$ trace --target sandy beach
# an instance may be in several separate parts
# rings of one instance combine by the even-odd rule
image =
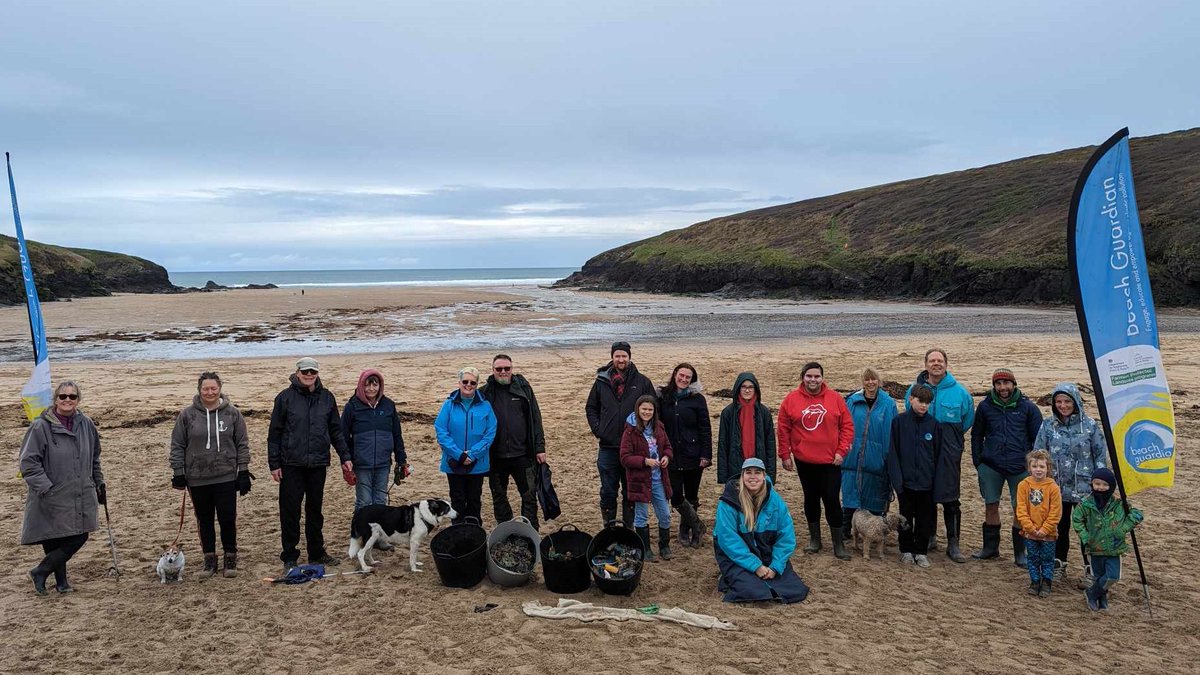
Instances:
[[[735,622],[741,630],[728,633],[657,623],[574,623],[525,617],[522,602],[556,603],[539,576],[527,587],[505,590],[486,581],[471,590],[442,588],[425,545],[426,572],[408,573],[403,554],[386,554],[377,573],[284,588],[259,581],[280,571],[277,487],[268,478],[265,445],[271,402],[308,346],[320,358],[322,382],[344,403],[362,369],[376,366],[387,378],[386,391],[411,418],[404,430],[414,476],[391,492],[392,503],[447,494],[431,422],[463,364],[486,368],[493,353],[505,350],[537,391],[563,516],[543,531],[569,522],[592,534],[598,530],[596,449],[582,412],[588,389],[623,326],[669,325],[667,307],[688,308],[683,330],[635,335],[632,360],[658,385],[681,360],[694,364],[709,393],[730,387],[738,371],[753,370],[771,409],[798,383],[801,364],[820,359],[831,387],[852,391],[864,365],[878,366],[888,380],[911,382],[928,346],[946,348],[954,375],[976,394],[985,391],[993,368],[1010,366],[1031,398],[1043,397],[1057,381],[1089,381],[1071,311],[818,303],[814,306],[624,295],[589,295],[569,314],[537,290],[396,288],[234,292],[169,296],[119,296],[45,305],[52,354],[75,354],[53,364],[56,379],[73,378],[83,386],[82,408],[100,427],[113,528],[124,575],[107,578],[110,557],[102,528],[71,563],[75,595],[34,596],[26,575],[40,554],[18,543],[26,487],[14,474],[24,422],[17,395],[30,367],[18,358],[28,339],[24,308],[0,308],[0,390],[11,393],[0,408],[0,441],[8,455],[0,498],[0,672],[149,672],[639,673],[752,673],[830,671],[973,672],[1010,673],[1037,664],[1044,671],[1088,672],[1115,667],[1189,673],[1200,654],[1200,586],[1190,564],[1200,532],[1196,451],[1200,420],[1200,319],[1184,312],[1162,318],[1164,358],[1174,395],[1179,457],[1174,490],[1150,490],[1134,497],[1148,517],[1138,532],[1153,599],[1153,618],[1146,614],[1132,554],[1107,615],[1090,614],[1072,583],[1044,601],[1026,596],[1027,572],[1013,566],[1006,534],[1000,560],[956,565],[937,552],[931,569],[901,568],[890,545],[887,560],[837,562],[830,553],[792,558],[797,571],[813,590],[806,603],[786,607],[726,605],[715,591],[716,568],[710,547],[679,550],[674,560],[649,566],[632,598],[606,596],[593,588],[575,598],[619,607],[674,606]],[[180,494],[169,487],[168,438],[177,412],[191,400],[198,371],[220,371],[225,392],[247,417],[256,476],[253,492],[239,501],[240,578],[198,581],[199,547],[190,515],[185,532],[190,568],[184,584],[161,586],[152,570],[162,545],[175,537]],[[325,532],[334,553],[343,553],[354,493],[332,470],[326,487]],[[970,461],[963,461],[963,549],[978,549],[983,510]],[[401,334],[407,329],[418,334],[403,350],[356,349],[359,337]],[[799,480],[781,471],[778,489],[802,522]],[[711,523],[719,488],[710,469],[702,491],[702,516]],[[715,420],[729,399],[709,396],[710,413]],[[468,349],[453,347],[464,333],[477,339]],[[485,526],[491,527],[490,497],[484,489]],[[568,326],[561,335],[543,335],[553,323]],[[1078,576],[1078,550],[1072,550],[1071,578]],[[472,609],[489,601],[500,606],[484,614]],[[203,343],[222,345],[218,358]]]

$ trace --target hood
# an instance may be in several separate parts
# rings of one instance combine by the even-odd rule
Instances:
[[[306,388],[300,383],[298,378],[294,372],[289,377],[290,385],[305,394],[309,393],[307,388]],[[319,374],[315,381],[313,392],[314,394],[322,390],[323,386]]]
[[[1051,409],[1055,419],[1063,424],[1070,425],[1079,421],[1083,416],[1083,407],[1081,397],[1079,393],[1078,388],[1074,383],[1068,382],[1061,382],[1056,385],[1051,396]],[[1075,410],[1069,418],[1063,419],[1059,414],[1053,402],[1054,397],[1061,393],[1068,394],[1074,402],[1075,406]]]
[[[377,377],[380,383],[378,396],[376,400],[376,405],[384,397],[384,379],[382,373],[375,369],[366,369],[360,374],[356,388],[355,395],[361,402],[369,406],[371,404],[365,392],[365,384],[368,378],[373,375]]]
[[[740,514],[741,508],[739,494],[740,472],[739,474],[727,481],[725,487],[719,501],[724,501],[734,507]],[[766,485],[767,495],[761,504],[765,505],[769,500],[770,492],[773,491],[773,483],[769,475],[764,476]]]
[[[613,363],[611,360],[606,364],[596,370],[597,378],[606,382],[610,380]],[[626,377],[627,381],[637,374],[639,373],[636,366],[631,360],[626,369]]]
[[[760,386],[755,376],[752,372],[744,372],[739,374],[735,380],[732,390],[732,395],[734,402],[740,401],[740,388],[744,382],[749,381],[753,384],[757,402],[761,402],[762,398]]]
[[[202,412],[209,412],[201,400],[199,394],[193,396],[193,407]],[[229,401],[226,395],[222,393],[219,400],[217,411],[224,410],[229,405]]]
[[[947,371],[943,379],[934,388],[935,390],[948,389],[952,388],[958,383],[950,371]],[[920,384],[924,384],[928,386],[928,370],[923,370],[917,377],[916,382]]]

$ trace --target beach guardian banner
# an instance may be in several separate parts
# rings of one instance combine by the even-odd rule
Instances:
[[[22,389],[21,396],[27,418],[32,421],[44,410],[51,405],[52,392],[50,366],[44,325],[38,296],[26,243],[23,234],[10,158],[6,151],[6,164],[20,259],[27,300],[27,305],[34,352],[35,367],[31,376]]]
[[[1110,456],[1127,496],[1149,487],[1172,487],[1175,464],[1175,428],[1172,404],[1161,355],[1157,322],[1134,189],[1127,128],[1116,133],[1093,154],[1078,179],[1070,211],[1068,230],[1068,255],[1075,286],[1076,311],[1103,425],[1108,439]]]

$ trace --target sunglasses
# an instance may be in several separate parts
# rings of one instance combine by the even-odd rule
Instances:
[[[494,371],[499,373],[510,372],[512,371],[512,366],[504,367],[494,366]]]
[[[77,394],[58,394],[58,400],[77,400],[80,396]]]
[[[317,375],[319,370],[314,369],[300,369],[301,374],[308,375]]]
[[[469,380],[463,379],[465,380],[461,380],[461,384],[468,386],[473,386],[477,385],[477,381],[473,380]]]

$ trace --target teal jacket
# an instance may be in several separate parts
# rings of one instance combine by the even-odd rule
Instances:
[[[462,402],[460,391],[455,389],[442,405],[434,424],[439,445],[442,451],[440,470],[448,474],[487,474],[490,467],[490,447],[495,437],[497,425],[497,419],[489,402],[477,393],[469,408]],[[465,467],[461,462],[464,453],[474,461]]]
[[[961,434],[973,425],[975,414],[975,405],[972,397],[966,388],[958,383],[951,373],[947,372],[941,381],[934,387],[928,384],[928,371],[922,371],[917,377],[916,382],[907,389],[905,396],[905,410],[911,411],[909,400],[914,385],[923,384],[932,388],[935,395],[929,411],[938,422],[957,425]]]
[[[778,574],[782,574],[796,547],[794,524],[785,502],[774,489],[768,477],[766,485],[769,494],[756,519],[755,533],[774,532],[777,536],[772,547],[770,561],[763,561],[750,550],[742,535],[749,532],[739,505],[738,494],[738,483],[741,479],[739,475],[728,482],[718,505],[713,533],[716,545],[724,555],[737,565],[752,573],[765,563]]]

